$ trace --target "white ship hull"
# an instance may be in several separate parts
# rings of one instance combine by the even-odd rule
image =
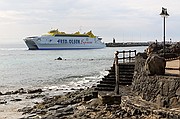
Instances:
[[[105,44],[101,42],[101,38],[96,37],[94,38],[89,37],[75,36],[58,36],[44,35],[46,36],[36,37],[28,37],[24,39],[24,40],[26,44],[30,50],[55,50],[72,49],[93,49],[104,48],[105,46]]]

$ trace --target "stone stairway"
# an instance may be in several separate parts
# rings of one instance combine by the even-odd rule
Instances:
[[[119,63],[119,70],[120,74],[119,79],[119,85],[131,85],[132,83],[133,76],[134,72],[134,68],[135,64],[131,62],[132,63]],[[115,87],[115,83],[116,79],[115,74],[115,66],[113,65],[110,70],[108,70],[109,72],[107,76],[103,76],[105,77],[103,78],[102,79],[95,89],[95,90],[102,91],[114,91]]]

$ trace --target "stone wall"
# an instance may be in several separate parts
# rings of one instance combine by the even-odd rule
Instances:
[[[136,56],[135,65],[135,69],[133,81],[132,90],[136,92],[136,94],[140,95],[144,100],[149,101],[156,103],[159,107],[168,107],[173,108],[180,107],[180,77],[174,76],[162,75],[158,75],[150,76],[146,73],[144,68],[145,62],[146,60],[142,54],[140,54]]]

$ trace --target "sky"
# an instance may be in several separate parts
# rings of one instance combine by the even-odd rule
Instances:
[[[180,41],[180,7],[180,0],[0,0],[0,44],[7,43],[22,43],[24,38],[28,36],[38,36],[46,33],[52,29],[58,29],[61,31],[68,33],[73,33],[79,31],[83,33],[91,30],[96,35],[102,37],[104,42],[112,42],[112,39],[115,38],[117,42],[140,42],[153,41],[158,40],[159,42],[163,41],[163,19],[160,15],[162,7],[166,7],[170,16],[166,20],[166,40],[169,41],[170,37],[174,41]]]

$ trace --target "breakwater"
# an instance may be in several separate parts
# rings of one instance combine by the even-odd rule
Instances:
[[[131,47],[136,46],[149,46],[150,43],[148,42],[128,42],[124,43],[106,43],[106,47],[130,47],[133,46]]]

